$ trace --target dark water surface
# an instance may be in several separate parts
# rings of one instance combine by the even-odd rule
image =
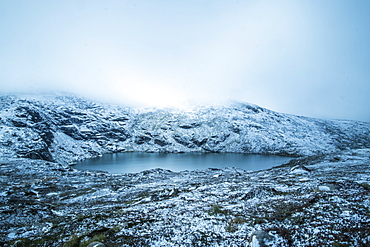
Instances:
[[[267,169],[288,162],[291,158],[287,157],[268,155],[243,154],[227,153],[154,153],[130,152],[128,153],[123,153],[107,154],[97,158],[88,159],[78,163],[75,168],[83,170],[93,170],[106,171],[110,173],[134,173],[156,168],[168,169],[172,171],[195,170],[202,170],[210,168],[236,167],[247,170],[258,170]]]

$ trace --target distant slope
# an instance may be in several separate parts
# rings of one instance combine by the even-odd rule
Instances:
[[[24,157],[69,163],[107,153],[126,151],[165,152],[233,152],[286,155],[300,156],[335,152],[340,150],[370,147],[370,123],[353,121],[337,120],[324,120],[279,113],[250,104],[235,103],[223,106],[203,106],[185,110],[173,109],[135,109],[96,103],[79,98],[67,96],[40,96],[13,95],[0,97],[0,152],[3,157]]]

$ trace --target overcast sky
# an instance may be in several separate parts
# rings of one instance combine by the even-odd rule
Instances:
[[[221,103],[231,100],[254,103],[270,109],[282,112],[315,117],[352,119],[370,121],[370,1],[308,0],[235,1],[231,0],[155,0],[138,1],[118,0],[53,0],[21,1],[1,0],[0,5],[0,89],[2,93],[25,92],[52,92],[63,91],[116,103],[147,105],[169,105],[180,106],[186,103]]]

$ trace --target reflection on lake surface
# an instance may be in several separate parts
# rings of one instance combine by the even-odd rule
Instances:
[[[107,154],[97,158],[88,159],[78,163],[75,168],[83,170],[93,170],[106,171],[112,173],[134,173],[156,168],[168,169],[172,171],[195,170],[201,170],[210,168],[236,167],[247,170],[261,170],[270,168],[287,162],[292,158],[270,155],[243,154],[227,153],[154,153],[132,152],[122,153]]]

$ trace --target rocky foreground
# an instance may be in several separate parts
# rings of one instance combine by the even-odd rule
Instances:
[[[370,149],[357,149],[332,154],[295,159],[284,165],[267,170],[254,172],[231,168],[176,172],[158,169],[132,174],[113,175],[108,173],[80,171],[56,163],[39,160],[23,159],[3,159],[0,164],[0,246],[87,246],[92,242],[98,242],[107,246],[370,246]]]

